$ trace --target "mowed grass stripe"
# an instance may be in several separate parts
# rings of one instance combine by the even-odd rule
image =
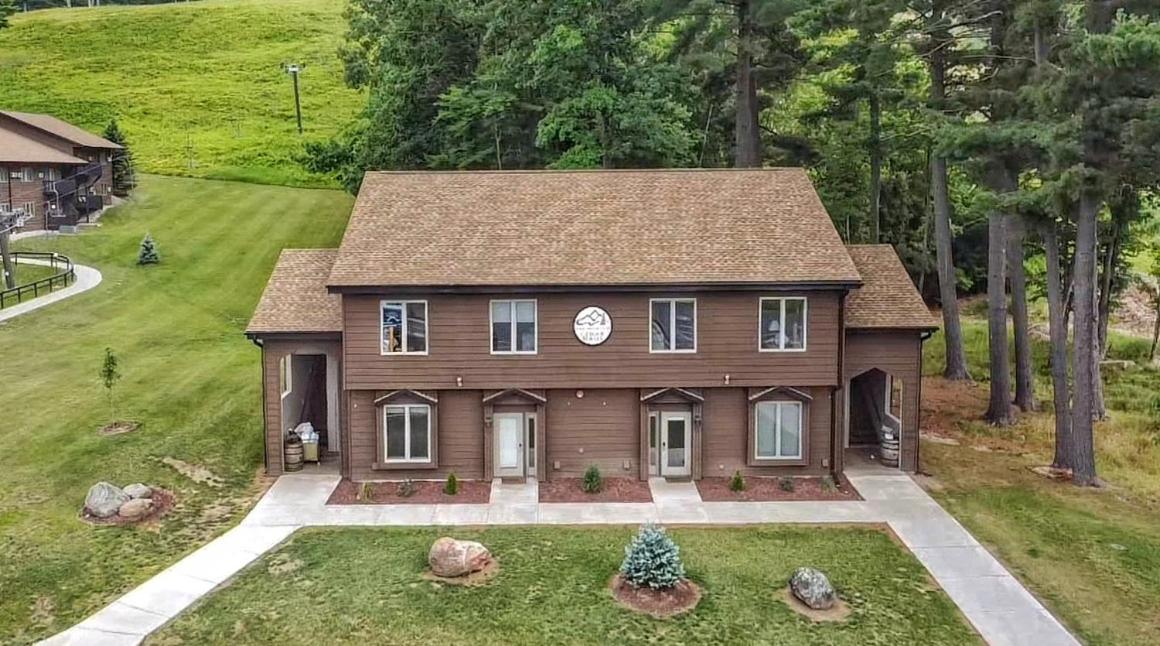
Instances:
[[[261,463],[260,351],[241,334],[282,247],[333,247],[339,243],[352,199],[339,191],[294,189],[240,183],[145,176],[133,202],[109,214],[100,228],[80,235],[21,241],[21,249],[60,252],[102,270],[105,279],[98,289],[0,325],[0,406],[3,410],[5,451],[0,451],[0,537],[6,556],[0,564],[0,643],[28,643],[69,626],[206,541],[240,517],[254,491],[254,477]],[[176,491],[181,504],[159,530],[88,527],[76,517],[88,486],[101,479],[121,485],[140,480]],[[109,407],[97,375],[106,346],[116,350],[124,377],[115,388],[119,417],[141,421],[141,430],[124,436],[102,437],[95,431],[110,419]],[[166,456],[209,470],[225,484],[219,488],[197,483],[160,462]],[[163,261],[159,266],[137,267],[138,243],[148,230],[157,240]]]

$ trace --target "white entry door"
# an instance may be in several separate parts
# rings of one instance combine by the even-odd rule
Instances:
[[[494,476],[499,477],[521,477],[525,476],[524,467],[524,415],[520,413],[496,413],[493,418],[493,423],[495,440],[494,457]]]
[[[691,414],[687,412],[661,412],[660,416],[661,428],[661,475],[676,477],[691,475]]]

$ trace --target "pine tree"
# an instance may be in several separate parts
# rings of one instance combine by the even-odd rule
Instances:
[[[112,162],[112,187],[114,195],[121,197],[126,197],[136,185],[135,171],[130,148],[115,119],[109,123],[104,132],[103,137],[123,148],[114,154]]]
[[[8,17],[16,12],[17,8],[15,0],[0,0],[0,29],[2,29],[9,26]]]
[[[151,235],[147,233],[141,242],[137,261],[137,265],[158,264],[160,261],[159,253],[155,242]]]
[[[649,523],[641,527],[639,532],[625,551],[625,558],[620,569],[621,574],[625,580],[635,587],[647,586],[652,589],[666,589],[674,587],[685,577],[685,571],[679,555],[679,548],[666,533],[663,527]]]

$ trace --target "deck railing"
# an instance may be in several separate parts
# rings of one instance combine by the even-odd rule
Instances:
[[[21,303],[26,299],[35,298],[44,293],[49,293],[58,288],[66,286],[76,280],[75,270],[72,260],[66,256],[51,252],[13,252],[12,257],[18,265],[21,259],[34,259],[47,261],[54,272],[51,276],[29,283],[0,291],[0,309]],[[39,263],[30,266],[44,266]]]

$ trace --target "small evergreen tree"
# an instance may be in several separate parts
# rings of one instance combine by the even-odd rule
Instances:
[[[155,242],[151,235],[147,233],[141,242],[137,261],[137,265],[158,264],[160,261],[159,253]]]
[[[116,355],[108,346],[105,350],[104,360],[99,375],[106,392],[107,397],[110,407],[110,421],[115,420],[116,416],[114,393],[114,387],[116,383],[121,377],[118,367],[118,361]]]
[[[131,150],[115,119],[109,123],[103,134],[104,138],[121,146],[121,150],[114,152],[112,162],[112,189],[115,196],[126,197],[136,185],[134,167]]]
[[[459,489],[457,477],[454,472],[448,474],[443,490],[444,493],[448,495],[457,495]]]
[[[739,470],[734,472],[729,482],[729,489],[734,492],[740,492],[745,490],[746,486],[744,479]]]
[[[652,589],[667,589],[675,586],[685,577],[685,571],[679,555],[679,548],[666,533],[663,527],[650,523],[641,527],[639,533],[625,549],[625,558],[620,568],[620,572],[624,579],[635,587],[647,586]]]
[[[595,465],[591,465],[586,470],[583,477],[582,488],[584,492],[591,494],[597,493],[603,488],[603,480],[599,468]]]

